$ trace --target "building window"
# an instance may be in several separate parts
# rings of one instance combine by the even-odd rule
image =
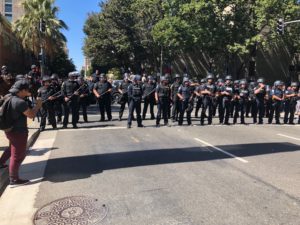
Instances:
[[[5,13],[12,13],[12,4],[5,4]]]
[[[5,13],[5,16],[8,21],[12,22],[12,14]]]
[[[9,3],[12,4],[12,0],[5,0],[5,3]]]

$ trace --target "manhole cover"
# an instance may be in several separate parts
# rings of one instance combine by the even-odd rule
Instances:
[[[106,206],[99,203],[97,199],[89,197],[78,196],[76,197],[69,197],[57,200],[45,206],[36,212],[33,223],[36,225],[52,225],[56,224],[63,225],[87,225],[94,224],[101,221],[106,217],[108,210]]]

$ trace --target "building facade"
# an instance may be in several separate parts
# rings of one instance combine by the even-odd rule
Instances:
[[[0,12],[7,20],[11,22],[15,22],[18,19],[24,15],[24,10],[22,4],[23,0],[0,0]]]
[[[5,64],[8,68],[8,71],[14,74],[27,72],[29,69],[32,62],[31,61],[32,57],[30,53],[30,52],[24,50],[21,44],[21,42],[12,31],[11,25],[5,17],[0,14],[0,67]]]

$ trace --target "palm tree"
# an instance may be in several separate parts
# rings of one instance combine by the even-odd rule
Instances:
[[[22,4],[24,8],[25,12],[24,16],[15,22],[14,27],[15,32],[21,37],[22,43],[25,48],[30,49],[37,57],[40,50],[41,45],[43,45],[46,55],[52,58],[55,52],[60,48],[64,47],[66,42],[66,37],[61,33],[61,29],[68,29],[67,25],[61,20],[57,18],[58,7],[55,7],[54,4],[55,0],[24,0]],[[45,32],[41,32],[39,27],[41,19],[45,21],[46,27]]]

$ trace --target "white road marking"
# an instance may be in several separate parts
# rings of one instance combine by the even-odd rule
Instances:
[[[286,135],[282,134],[278,134],[276,135],[288,138],[295,140],[296,140],[300,141],[300,138],[298,138]]]
[[[131,138],[134,142],[139,143],[141,142],[136,138],[132,136]]]
[[[32,148],[33,149],[26,157],[21,167],[20,174],[21,178],[31,179],[30,183],[26,185],[12,188],[8,187],[4,192],[0,199],[0,218],[1,224],[10,225],[25,225],[32,224],[32,219],[37,209],[35,206],[36,197],[39,191],[40,185],[43,181],[44,172],[56,137],[57,131],[51,131],[46,133],[42,133]],[[39,152],[42,154],[35,157],[35,152]]]
[[[248,161],[243,159],[240,157],[238,157],[228,152],[209,143],[204,141],[197,138],[195,138],[193,139],[203,144],[216,150],[222,152],[222,153],[231,157],[239,161],[244,163],[248,163]]]
[[[80,128],[80,127],[77,129],[72,129],[71,127],[68,129],[62,129],[58,131],[62,132],[66,132],[87,131],[103,130],[113,130],[126,129],[126,127],[101,127],[85,128]]]

